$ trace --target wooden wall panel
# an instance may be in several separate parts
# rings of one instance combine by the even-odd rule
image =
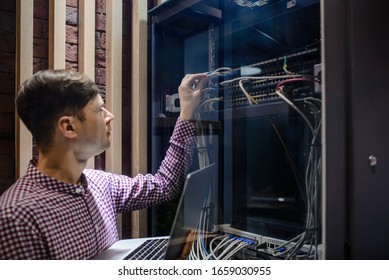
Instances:
[[[111,172],[120,173],[122,172],[121,167],[121,144],[122,138],[121,127],[122,81],[122,5],[121,1],[107,0],[106,6],[107,16],[107,39],[106,62],[106,101],[107,109],[114,114],[115,118],[112,124],[111,147],[106,152],[106,170]]]
[[[78,61],[78,65],[79,71],[83,73],[93,80],[95,79],[95,13],[96,8],[95,1],[85,0],[79,0],[79,19],[78,34],[79,38]],[[94,169],[94,158],[91,158],[87,164],[87,168]]]
[[[132,126],[131,163],[131,172],[133,176],[139,173],[147,173],[147,84],[147,1],[138,0],[134,0],[132,8],[132,89],[131,101],[132,119],[131,128]],[[147,210],[134,211],[131,216],[132,228],[132,237],[142,237],[147,235]]]
[[[66,64],[65,65],[66,57],[66,0],[50,0],[49,5],[49,69],[64,69]]]
[[[33,10],[34,1],[29,1],[17,0],[17,34],[16,39],[17,43],[16,58],[16,89],[28,78],[33,74]],[[15,159],[16,167],[16,177],[19,177],[24,174],[27,169],[29,161],[32,157],[32,137],[30,133],[18,117],[16,115],[16,126],[15,149],[16,161]]]
[[[121,174],[122,172],[122,1],[110,0],[106,0],[106,35],[107,39],[106,46],[106,101],[107,109],[114,114],[115,118],[112,123],[111,146],[105,153],[106,171]],[[119,236],[122,237],[122,231],[121,214],[118,217],[118,226]]]

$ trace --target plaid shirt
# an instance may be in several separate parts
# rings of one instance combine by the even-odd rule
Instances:
[[[21,178],[0,197],[0,259],[89,259],[107,248],[119,239],[116,222],[116,213],[146,208],[169,200],[179,193],[182,186],[192,158],[193,146],[194,124],[178,119],[173,133],[170,139],[170,146],[164,159],[156,174],[139,175],[133,178],[96,170],[85,170],[81,176],[79,185],[75,185],[61,182],[42,173],[35,167],[37,160],[31,160],[26,175]]]

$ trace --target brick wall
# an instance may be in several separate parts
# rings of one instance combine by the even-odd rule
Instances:
[[[78,0],[67,0],[66,3],[66,61],[66,65],[71,67],[77,71],[78,67],[77,62],[78,64]]]
[[[47,69],[48,67],[48,47],[49,25],[49,0],[34,0],[33,29],[33,71],[34,73],[40,70]]]
[[[11,1],[0,1],[0,62],[1,60],[0,67],[0,194],[4,192],[15,180],[15,111],[14,106],[15,84],[15,67],[16,21],[16,0]]]
[[[106,89],[105,85],[106,81],[106,64],[105,60],[106,50],[106,9],[105,0],[96,0],[96,20],[95,25],[96,23],[95,49],[96,55],[95,59],[96,63],[95,74],[95,83],[100,87],[100,92],[103,96],[105,98]]]

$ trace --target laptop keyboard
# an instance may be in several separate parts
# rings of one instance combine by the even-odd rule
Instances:
[[[125,260],[156,260],[163,259],[164,256],[167,249],[167,245],[169,240],[168,236],[167,238],[160,238],[147,240],[143,243],[126,257],[125,256]]]

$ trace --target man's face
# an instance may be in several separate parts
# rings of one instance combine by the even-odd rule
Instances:
[[[88,103],[83,109],[85,120],[83,121],[79,121],[79,128],[78,135],[77,148],[76,152],[79,156],[77,157],[81,160],[90,159],[88,158],[99,154],[106,150],[110,145],[109,137],[111,131],[111,127],[110,123],[114,118],[113,114],[111,113],[104,107],[105,105],[100,95],[98,95]]]

